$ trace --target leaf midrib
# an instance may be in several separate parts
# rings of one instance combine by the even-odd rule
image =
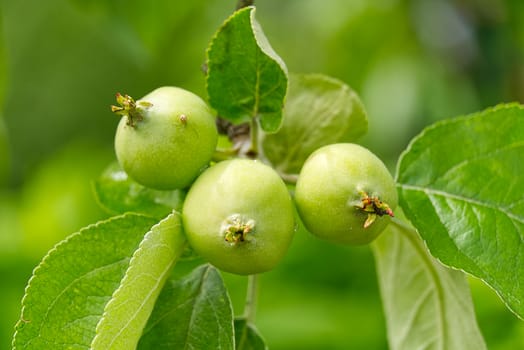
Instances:
[[[444,288],[441,282],[437,271],[434,264],[430,259],[429,255],[423,249],[419,243],[416,239],[416,237],[403,227],[403,225],[398,223],[395,219],[391,222],[400,228],[399,232],[407,238],[411,244],[416,250],[418,254],[422,259],[425,263],[426,268],[429,273],[430,274],[437,293],[438,305],[439,312],[438,316],[440,316],[438,322],[440,326],[442,337],[438,338],[443,340],[440,344],[440,349],[444,350],[444,344],[446,344],[447,334],[445,325],[446,313],[444,305]]]
[[[502,207],[496,206],[487,202],[482,202],[482,201],[448,192],[441,190],[433,189],[428,187],[424,187],[405,184],[397,184],[397,187],[407,190],[419,192],[422,192],[429,196],[431,195],[443,197],[449,199],[461,201],[474,205],[482,207],[499,212],[514,220],[524,224],[524,217],[519,216],[512,212],[508,211],[506,207]]]
[[[156,291],[158,291],[158,287],[163,280],[164,280],[166,275],[170,272],[173,266],[175,261],[173,260],[168,264],[167,264],[162,272],[159,277],[155,277],[155,284],[143,299],[141,304],[133,314],[122,328],[117,332],[109,344],[110,348],[118,339],[123,332],[128,329],[129,325],[134,321],[139,313],[140,313]],[[126,283],[124,280],[122,284]]]

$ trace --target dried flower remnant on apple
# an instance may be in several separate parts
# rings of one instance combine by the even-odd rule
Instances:
[[[357,144],[339,143],[321,147],[311,154],[304,164],[298,178],[295,190],[295,201],[299,215],[307,230],[320,238],[337,243],[356,245],[371,243],[385,228],[389,222],[387,218],[393,216],[393,211],[399,201],[394,180],[381,160],[369,150]]]
[[[127,125],[128,125],[134,128],[136,126],[136,122],[139,122],[143,120],[143,114],[140,109],[148,108],[152,106],[152,104],[146,101],[138,101],[138,103],[130,96],[126,94],[116,93],[116,100],[119,106],[111,105],[111,111],[119,115],[127,118]]]
[[[370,227],[375,221],[378,215],[379,216],[389,215],[390,217],[394,217],[394,213],[388,204],[384,202],[377,196],[370,196],[365,192],[361,193],[362,198],[361,203],[354,206],[359,209],[360,209],[368,214],[367,218],[363,225],[364,229]]]
[[[295,218],[292,199],[284,182],[272,168],[258,161],[247,159],[236,158],[231,160],[220,161],[207,169],[198,177],[187,193],[182,210],[182,220],[187,239],[194,251],[215,266],[226,272],[244,275],[261,273],[273,269],[284,257],[291,243],[295,230]]]
[[[187,188],[209,164],[215,152],[218,138],[214,115],[207,103],[194,93],[178,87],[166,86],[155,89],[137,101],[128,95],[116,94],[118,106],[111,106],[112,111],[122,117],[117,127],[115,138],[115,150],[118,161],[129,177],[143,186],[159,190],[170,190]]]
[[[225,220],[221,228],[222,233],[226,242],[233,244],[240,242],[244,242],[249,240],[248,234],[253,232],[256,225],[255,220],[245,217],[240,214],[233,214]]]

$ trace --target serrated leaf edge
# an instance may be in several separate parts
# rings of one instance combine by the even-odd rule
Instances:
[[[250,20],[252,32],[257,45],[264,54],[278,64],[287,77],[289,73],[288,72],[287,67],[282,59],[274,50],[272,46],[265,35],[261,26],[259,22],[255,19],[256,8],[253,6],[251,6]]]
[[[403,184],[397,181],[400,175],[400,166],[405,156],[411,151],[414,144],[427,135],[431,131],[444,125],[463,122],[464,120],[481,118],[487,114],[506,109],[517,109],[524,110],[524,105],[517,102],[513,102],[509,103],[504,103],[491,107],[485,109],[481,111],[464,115],[451,119],[446,119],[433,123],[425,128],[409,142],[408,146],[401,154],[397,163],[395,177],[396,187],[399,192],[404,189],[409,189],[417,186],[412,186]],[[524,320],[524,317],[520,315],[511,307],[503,296],[497,291],[493,285],[461,268],[445,263],[435,256],[425,240],[414,225],[412,225],[421,239],[428,252],[442,265],[451,269],[463,272],[467,275],[480,280],[496,294],[506,307],[510,311],[521,320]],[[403,201],[403,196],[399,193],[399,200]]]
[[[510,103],[504,103],[482,110],[482,111],[459,116],[454,118],[448,119],[444,119],[436,122],[426,127],[417,135],[409,142],[406,148],[401,154],[399,158],[396,166],[395,177],[395,182],[397,183],[397,187],[401,187],[402,184],[398,182],[400,175],[400,167],[403,161],[403,160],[412,149],[415,144],[429,133],[435,129],[439,128],[443,125],[448,125],[462,122],[465,120],[480,118],[487,114],[501,110],[508,109],[517,109],[524,110],[524,105],[517,102]]]
[[[113,293],[110,300],[109,300],[104,309],[104,313],[96,325],[95,336],[90,344],[93,345],[101,333],[99,332],[99,328],[107,316],[105,311],[115,302],[116,298],[130,277],[129,278],[130,268],[144,249],[143,243],[147,240],[149,236],[153,234],[153,231],[165,222],[171,219],[172,215],[180,215],[175,211],[156,224],[152,226],[150,230],[144,235],[144,237],[130,259],[126,272],[123,277],[119,286]],[[168,274],[180,256],[180,253],[178,257],[170,263],[162,273],[161,278],[157,280],[157,284],[162,281],[165,283]],[[142,303],[140,308],[136,310],[133,316],[136,316],[145,304],[145,300],[147,300],[151,297],[152,293],[150,292]],[[119,334],[124,331],[134,318],[130,318],[124,327],[120,330]],[[181,245],[182,250],[186,243]],[[114,340],[118,339],[118,333]],[[182,226],[181,222],[178,226]]]
[[[415,228],[424,245],[426,249],[431,255],[435,259],[441,264],[446,267],[454,270],[463,272],[465,274],[481,281],[493,291],[496,292],[495,293],[503,303],[507,309],[520,319],[524,321],[524,317],[515,310],[513,308],[502,294],[498,292],[496,288],[500,288],[497,283],[488,283],[485,279],[475,275],[459,267],[443,262],[440,258],[433,254],[433,252],[421,234],[420,236],[419,229]],[[397,186],[401,189],[411,190],[418,189],[414,186],[405,186],[401,187]],[[419,192],[424,192],[427,196],[427,192],[436,192],[434,191],[427,191],[424,189],[418,188]],[[399,198],[402,203],[403,200],[403,196],[399,194]],[[478,205],[479,204],[470,200],[465,202],[473,203]],[[412,224],[413,228],[416,226]]]
[[[288,73],[287,67],[281,57],[276,53],[263,33],[261,26],[255,18],[256,6],[247,6],[236,11],[227,18],[218,29],[213,36],[206,50],[206,65],[209,61],[209,54],[212,50],[217,38],[221,33],[223,28],[227,26],[231,20],[243,12],[250,11],[250,17],[251,33],[255,42],[256,42],[257,46],[268,58],[277,63],[280,68],[286,77],[286,84],[289,84]],[[258,95],[259,81],[257,76],[256,88],[257,92],[255,98],[256,98],[254,110],[249,112],[254,112],[254,115],[249,115],[253,118],[258,117],[259,93]],[[208,92],[209,82],[209,70],[206,79],[206,89]],[[267,132],[276,132],[278,128],[275,130],[263,130]],[[267,47],[267,49],[260,44],[262,41]],[[280,125],[282,124],[282,118],[281,116]],[[280,115],[282,115],[282,110],[280,110]],[[287,93],[287,87],[286,89],[286,95]],[[282,106],[284,106],[283,102]],[[285,95],[284,100],[285,102]]]
[[[218,37],[222,31],[238,14],[243,12],[246,11],[250,11],[253,6],[248,6],[243,8],[242,8],[232,13],[221,25],[215,32],[212,37],[209,44],[206,49],[206,61],[207,69],[209,69],[209,55],[211,51],[212,51]],[[206,91],[209,91],[209,71],[207,71],[206,76],[205,82],[206,86]]]
[[[59,251],[62,246],[67,244],[85,231],[89,230],[112,221],[114,221],[133,216],[149,218],[148,216],[135,213],[127,213],[109,218],[89,225],[70,235],[61,241],[57,243],[54,247],[50,249],[33,271],[31,276],[24,290],[24,295],[21,302],[22,306],[20,317],[15,326],[15,332],[12,341],[12,350],[16,350],[17,348],[15,343],[17,336],[19,327],[25,323],[32,322],[24,319],[24,314],[27,307],[26,302],[33,287],[32,284],[33,280],[39,277],[41,271],[47,264],[49,259],[51,259],[56,252]]]

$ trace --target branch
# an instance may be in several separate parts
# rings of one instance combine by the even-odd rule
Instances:
[[[236,8],[238,10],[242,8],[254,5],[254,0],[238,0]]]

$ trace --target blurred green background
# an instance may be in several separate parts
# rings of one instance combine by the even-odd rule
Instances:
[[[0,311],[0,350],[9,348],[24,289],[35,265],[54,244],[72,232],[107,215],[98,208],[91,192],[91,182],[114,157],[112,140],[118,119],[109,110],[117,91],[139,97],[162,84],[178,85],[206,97],[202,67],[209,38],[234,8],[236,1],[105,0],[0,0]],[[327,73],[348,83],[361,95],[370,115],[370,133],[361,141],[385,160],[393,170],[398,156],[412,137],[425,126],[437,120],[472,112],[501,102],[524,101],[524,2],[520,0],[373,0],[259,0],[257,16],[275,50],[282,56],[290,71]],[[387,349],[384,322],[370,248],[336,247],[299,232],[288,256],[278,269],[263,275],[257,324],[272,349]],[[524,323],[508,312],[492,291],[474,279],[471,284],[480,326],[491,349],[524,349]],[[238,314],[241,310],[244,279],[226,275]]]

